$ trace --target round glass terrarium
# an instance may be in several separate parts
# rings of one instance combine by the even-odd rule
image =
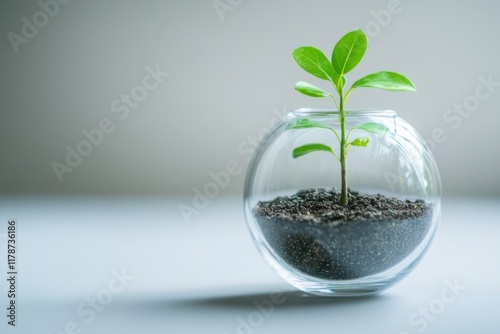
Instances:
[[[250,164],[245,185],[244,203],[246,219],[255,244],[265,259],[280,276],[295,287],[309,293],[334,296],[349,296],[376,293],[398,282],[414,269],[428,248],[440,219],[441,184],[438,170],[431,152],[415,129],[393,111],[345,111],[345,134],[350,133],[351,143],[346,160],[346,172],[348,204],[340,204],[342,179],[340,159],[340,140],[341,128],[338,112],[318,109],[299,109],[290,113],[263,139]],[[366,131],[368,125],[378,124],[377,131]],[[312,125],[298,127],[292,124]]]

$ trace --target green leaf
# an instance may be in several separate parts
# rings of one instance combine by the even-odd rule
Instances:
[[[384,135],[385,133],[389,131],[389,129],[384,125],[380,123],[371,122],[367,122],[355,127],[355,129],[359,129],[372,133],[380,135]]]
[[[314,128],[318,128],[331,129],[329,126],[323,123],[315,121],[306,118],[302,118],[300,119],[296,119],[290,122],[288,125],[286,130],[299,129]]]
[[[333,150],[328,146],[322,144],[316,143],[311,143],[313,144],[308,144],[298,147],[293,150],[293,158],[297,158],[304,155],[314,152],[321,151],[325,151],[334,154]]]
[[[305,95],[313,97],[324,97],[331,96],[331,94],[322,89],[311,84],[303,81],[299,81],[295,86],[295,89]]]
[[[339,77],[335,72],[332,65],[328,59],[322,51],[316,48],[308,46],[298,48],[293,51],[293,56],[298,65],[302,68],[307,72],[321,79],[327,80],[336,83]]]
[[[354,139],[351,143],[350,141],[349,145],[356,146],[366,147],[367,146],[369,142],[369,138],[367,137],[362,137]]]
[[[361,60],[367,48],[367,38],[365,33],[361,30],[358,30],[347,33],[344,37],[343,36],[335,46],[332,54],[332,58],[331,62],[336,73],[340,76],[342,76],[352,70]]]
[[[415,87],[411,80],[404,76],[398,73],[394,72],[385,71],[381,71],[376,73],[370,74],[360,79],[353,83],[351,89],[358,88],[375,88],[387,90],[392,91],[416,91]]]

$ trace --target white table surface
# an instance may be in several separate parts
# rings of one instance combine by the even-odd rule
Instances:
[[[414,272],[399,284],[374,297],[364,298],[330,298],[305,296],[281,280],[260,257],[251,240],[244,221],[241,198],[216,198],[188,224],[183,221],[178,209],[180,202],[189,203],[190,198],[70,197],[1,197],[0,202],[0,271],[0,333],[187,333],[370,333],[500,333],[500,198],[444,199],[442,223],[430,251]],[[17,327],[7,326],[6,265],[5,236],[8,219],[16,219],[18,226],[18,272]],[[121,291],[109,294],[109,285],[113,278],[113,271],[123,271],[133,277]],[[89,314],[80,315],[76,309],[86,310],[88,298],[99,296],[106,302],[91,320]],[[271,312],[263,316],[254,304],[270,301],[272,292],[283,293]],[[448,287],[446,281],[464,286],[451,301],[443,302],[442,291]],[[79,330],[73,330],[70,323],[75,323]]]

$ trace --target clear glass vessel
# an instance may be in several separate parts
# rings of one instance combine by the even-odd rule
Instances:
[[[416,130],[393,111],[345,111],[346,132],[364,123],[381,123],[388,129],[382,134],[369,133],[359,129],[352,130],[351,138],[368,137],[370,141],[366,147],[351,147],[347,159],[347,182],[351,198],[363,197],[365,206],[361,208],[361,217],[350,218],[332,211],[333,204],[321,202],[340,191],[341,183],[340,163],[335,156],[327,152],[315,152],[296,158],[291,155],[295,148],[310,143],[320,143],[329,146],[339,154],[339,142],[332,130],[321,128],[287,129],[292,122],[302,118],[326,124],[340,134],[339,112],[319,109],[298,109],[288,114],[261,142],[250,163],[245,183],[244,204],[247,223],[255,244],[264,258],[281,277],[295,287],[309,293],[332,296],[350,296],[377,293],[395,284],[412,271],[422,258],[431,243],[440,219],[441,184],[437,166],[430,150]],[[309,211],[297,216],[306,205],[325,206],[321,220],[309,216]],[[384,207],[386,202],[396,203],[406,214],[399,217],[399,210]],[[411,210],[420,210],[416,214]],[[384,218],[386,214],[393,218]]]

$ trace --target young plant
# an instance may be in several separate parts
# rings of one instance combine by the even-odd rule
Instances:
[[[311,143],[293,149],[293,159],[317,151],[325,151],[331,153],[339,160],[341,167],[341,191],[340,204],[346,206],[348,202],[346,161],[347,154],[352,146],[366,147],[369,142],[369,137],[361,137],[350,140],[351,132],[356,129],[375,134],[384,134],[388,129],[384,124],[370,122],[362,124],[351,129],[346,134],[344,106],[352,91],[357,88],[375,88],[393,91],[416,91],[415,87],[411,81],[403,75],[393,72],[383,71],[370,74],[354,82],[346,92],[345,88],[346,80],[345,75],[357,66],[367,49],[367,38],[363,30],[357,30],[348,33],[340,39],[334,47],[330,61],[321,50],[310,46],[300,47],[293,52],[294,59],[302,69],[316,77],[330,82],[338,96],[338,99],[331,93],[304,81],[299,81],[294,88],[301,93],[316,98],[331,97],[338,110],[338,117],[340,125],[340,135],[334,129],[323,123],[310,120],[306,118],[298,119],[290,123],[286,130],[314,128],[322,128],[333,132],[339,143],[340,149],[338,154],[329,146],[319,143]]]

